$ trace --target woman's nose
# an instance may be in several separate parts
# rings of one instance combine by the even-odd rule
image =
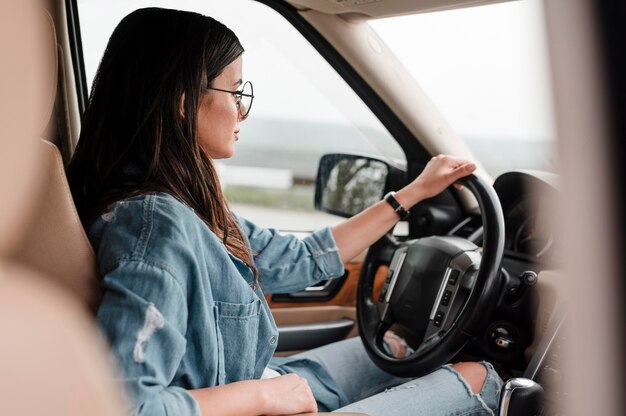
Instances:
[[[239,121],[245,121],[249,116],[249,112],[247,108],[242,104],[241,103],[241,107],[239,109]],[[241,114],[243,113],[244,115]]]

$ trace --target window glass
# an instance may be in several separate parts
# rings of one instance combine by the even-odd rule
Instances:
[[[537,0],[526,0],[476,7],[375,20],[370,23],[422,87],[488,172],[495,176],[503,172],[521,168],[555,171],[554,127],[550,93],[548,60],[541,2]]]
[[[293,231],[308,231],[339,222],[340,218],[317,212],[313,208],[314,181],[320,156],[327,153],[365,154],[402,163],[405,159],[404,153],[378,120],[330,66],[284,18],[265,5],[244,0],[202,1],[78,0],[87,79],[90,85],[109,37],[117,23],[127,14],[138,8],[156,6],[195,11],[215,18],[230,27],[238,36],[246,51],[243,57],[243,78],[253,82],[255,98],[249,119],[242,123],[234,158],[217,162],[223,187],[233,209],[258,224]]]

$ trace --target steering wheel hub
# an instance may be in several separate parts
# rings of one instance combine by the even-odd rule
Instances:
[[[379,315],[391,323],[396,322],[408,328],[420,340],[427,338],[442,330],[452,321],[448,319],[450,311],[458,312],[458,308],[452,308],[461,299],[467,299],[466,292],[471,289],[472,281],[471,276],[477,270],[480,259],[477,246],[466,240],[454,237],[430,237],[408,242],[396,251],[392,260],[391,277],[384,284],[377,306]]]

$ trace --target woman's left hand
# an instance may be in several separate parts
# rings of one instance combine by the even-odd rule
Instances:
[[[438,194],[459,179],[470,174],[476,169],[476,165],[468,160],[446,155],[439,155],[431,158],[422,172],[408,187],[414,187],[422,199],[430,198]]]

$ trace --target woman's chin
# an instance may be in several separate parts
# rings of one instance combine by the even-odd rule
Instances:
[[[222,155],[221,159],[227,159],[232,157],[233,155],[234,157],[235,151],[234,146],[231,148]]]
[[[219,151],[205,151],[205,153],[210,159],[215,160],[228,159],[232,157],[234,155],[235,151],[234,146],[228,149],[222,149]]]

